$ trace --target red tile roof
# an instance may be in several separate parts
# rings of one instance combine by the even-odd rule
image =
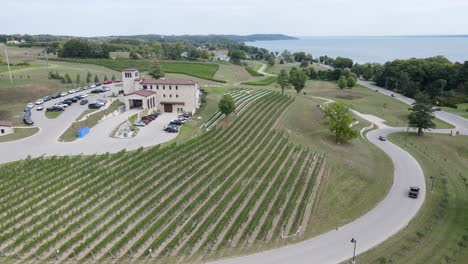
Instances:
[[[121,70],[123,71],[138,71],[138,69],[136,68],[128,68],[126,69]]]
[[[12,122],[10,121],[6,121],[0,120],[0,126],[9,127],[13,126],[12,125]]]
[[[129,94],[130,95],[134,94],[139,95],[144,97],[148,97],[152,95],[156,94],[156,92],[150,90],[146,90],[144,89],[142,90],[138,90],[134,92]]]
[[[194,81],[190,80],[182,80],[164,79],[156,79],[158,80],[152,79],[144,79],[139,83],[142,84],[146,84],[165,85],[194,85],[195,83]]]

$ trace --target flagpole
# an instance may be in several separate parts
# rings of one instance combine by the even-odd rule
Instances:
[[[7,51],[7,47],[5,45],[4,49],[5,47],[5,53],[7,62],[8,70],[9,70],[10,84],[13,85],[12,75],[10,66],[9,61],[9,59]]]

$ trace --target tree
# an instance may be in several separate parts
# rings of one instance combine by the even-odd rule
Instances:
[[[245,52],[243,50],[237,49],[233,49],[235,50],[229,50],[228,55],[230,57],[230,61],[234,63],[240,63],[241,60],[245,59]]]
[[[77,74],[76,78],[75,83],[79,84],[81,82],[80,78],[80,74]]]
[[[280,87],[282,91],[282,94],[284,94],[284,90],[288,88],[290,86],[288,73],[287,72],[285,69],[282,69],[277,77],[277,83]]]
[[[293,86],[297,93],[298,94],[300,93],[305,86],[305,85],[307,78],[306,74],[301,70],[300,70],[295,67],[293,67],[290,72],[289,75],[289,83]]]
[[[100,82],[99,78],[96,74],[95,76],[94,81],[96,83]]]
[[[112,75],[111,80],[113,81],[117,80],[116,79],[115,75]]]
[[[350,76],[347,78],[347,87],[351,88],[355,86],[356,84],[356,79],[354,77]]]
[[[104,82],[109,80],[108,79],[107,75],[106,74],[104,77]]]
[[[281,56],[284,60],[285,61],[289,63],[294,62],[294,57],[288,50],[284,50],[281,54]]]
[[[293,52],[294,60],[297,62],[301,62],[305,60],[306,60],[307,56],[305,53],[306,52],[295,52],[294,54]]]
[[[309,66],[309,62],[305,60],[303,60],[300,65],[300,67],[305,68]]]
[[[429,96],[419,93],[415,97],[415,102],[409,110],[411,111],[408,117],[410,127],[414,127],[418,129],[418,135],[423,135],[423,129],[433,128],[435,125],[432,120],[434,119],[432,105]]]
[[[90,72],[87,72],[86,81],[86,83],[91,83],[91,78],[92,76]]]
[[[444,90],[447,85],[447,81],[443,79],[438,79],[427,86],[426,91],[430,98],[433,99],[438,96],[442,95],[442,94]]]
[[[272,67],[273,66],[275,65],[275,58],[274,57],[270,57],[268,60],[268,65]]]
[[[139,59],[138,54],[134,51],[130,51],[129,56],[129,58],[135,60]]]
[[[336,141],[339,144],[344,142],[355,138],[358,136],[358,132],[353,129],[351,125],[355,120],[351,113],[349,108],[344,104],[340,102],[334,102],[326,105],[323,111],[324,113],[324,124],[328,126],[330,131],[334,133]]]
[[[72,80],[68,73],[66,73],[64,77],[64,81],[67,83],[72,83]]]
[[[155,79],[159,79],[164,77],[165,75],[165,74],[161,69],[160,63],[158,61],[154,61],[153,65],[151,67],[149,74],[151,76]]]
[[[232,96],[225,94],[221,99],[218,104],[220,112],[226,115],[226,116],[234,112],[235,108],[235,104],[234,100]]]
[[[346,87],[347,85],[347,80],[345,76],[340,76],[338,80],[338,86],[342,89]]]

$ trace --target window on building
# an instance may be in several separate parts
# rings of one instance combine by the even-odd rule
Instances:
[[[178,98],[178,94],[176,94],[176,98]]]
[[[143,85],[143,89],[147,89],[147,85]]]
[[[176,84],[175,89],[178,90],[178,86]]]
[[[1,129],[1,134],[4,134],[5,132],[5,130],[3,129]]]
[[[169,89],[170,91],[172,88],[170,84]]]
[[[152,84],[151,86],[150,84],[150,89],[153,90]]]
[[[166,96],[166,94],[163,94],[164,99]]]
[[[169,97],[172,98],[172,94],[170,94]]]
[[[156,89],[159,90],[159,85],[158,86],[157,84]]]
[[[165,90],[165,85],[163,85],[163,90]]]
[[[153,97],[152,99],[153,107],[155,107],[155,98]]]

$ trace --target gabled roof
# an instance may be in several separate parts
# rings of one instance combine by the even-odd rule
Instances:
[[[156,94],[156,92],[150,90],[142,89],[143,90],[138,90],[127,95],[134,95],[132,94],[139,95],[144,97],[148,97],[152,95]]]
[[[10,121],[0,120],[0,126],[6,127],[10,127],[12,126],[12,122]]]
[[[194,81],[190,80],[183,80],[165,79],[156,79],[158,80],[152,79],[144,79],[139,83],[141,84],[145,84],[164,85],[192,85],[196,84]]]
[[[121,70],[123,71],[138,71],[138,69],[136,68],[128,68],[126,69]]]

